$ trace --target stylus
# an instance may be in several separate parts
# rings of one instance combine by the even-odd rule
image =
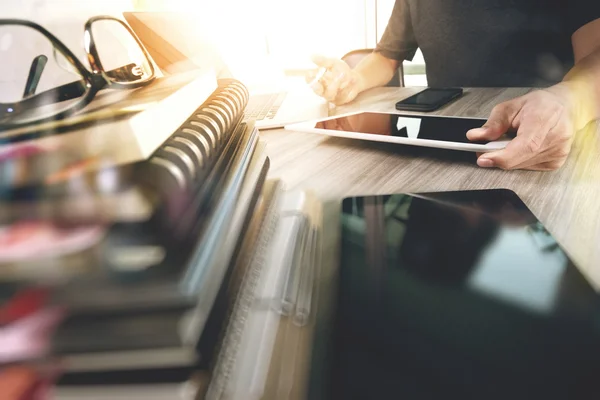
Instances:
[[[312,88],[322,79],[324,75],[327,71],[327,68],[323,67],[320,67],[315,77],[309,84],[310,87]]]

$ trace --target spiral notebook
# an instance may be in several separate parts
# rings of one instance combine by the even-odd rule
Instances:
[[[61,165],[64,171],[44,171],[63,180],[41,182],[21,188],[3,188],[12,195],[2,198],[2,209],[20,210],[41,222],[40,231],[58,231],[57,237],[69,239],[70,245],[54,248],[50,258],[44,253],[34,260],[16,251],[0,253],[0,288],[5,296],[37,283],[36,265],[45,262],[44,283],[52,282],[52,303],[66,307],[71,315],[108,314],[160,308],[193,308],[200,302],[210,307],[213,286],[221,279],[210,271],[224,269],[235,250],[236,241],[223,239],[237,236],[243,228],[247,212],[252,209],[255,195],[264,180],[269,164],[253,123],[241,121],[249,94],[242,83],[234,80],[219,81],[211,93],[199,91],[195,97],[191,90],[204,86],[194,79],[178,86],[169,83],[169,78],[158,83],[162,89],[162,98],[138,103],[133,101],[126,107],[138,110],[121,119],[79,126],[49,138],[53,145],[63,141],[66,147],[80,155],[73,163],[81,166],[81,158],[90,157],[89,143],[78,139],[93,137],[98,140],[101,127],[111,140],[120,134],[136,140],[137,146],[129,150],[133,159],[106,166],[82,164],[87,168],[72,175],[73,164]],[[159,119],[170,119],[155,126],[146,139],[138,127]],[[4,226],[18,228],[20,221],[6,211]],[[59,230],[55,225],[66,222],[79,228],[71,231]],[[151,152],[146,151],[157,141],[157,136],[163,139]],[[41,146],[48,146],[46,137],[36,141]],[[122,141],[110,146],[118,153]],[[175,109],[188,110],[184,118],[181,112],[171,113]],[[22,189],[27,196],[13,195]],[[145,98],[135,91],[131,96]]]
[[[245,273],[241,279],[240,289],[231,313],[230,321],[220,343],[220,350],[212,372],[212,377],[206,395],[206,399],[304,398],[300,393],[307,371],[304,357],[310,352],[317,311],[317,292],[320,286],[322,229],[321,203],[312,193],[304,191],[289,191],[276,181],[270,188],[270,196],[265,193],[262,203],[261,226],[241,250],[247,253]]]

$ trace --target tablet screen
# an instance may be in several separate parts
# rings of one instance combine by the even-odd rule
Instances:
[[[506,190],[490,190],[412,196],[406,194],[348,198],[343,203],[341,216],[342,236],[333,329],[328,348],[331,359],[329,370],[330,398],[487,399],[523,398],[517,395],[528,393],[530,398],[574,398],[597,385],[597,364],[600,360],[600,304],[598,296],[553,237],[514,193]]]
[[[316,124],[314,128],[378,135],[392,136],[416,139],[423,139],[464,143],[487,144],[481,141],[473,142],[468,140],[466,134],[470,129],[482,127],[485,123],[486,119],[473,119],[449,117],[421,116],[412,116],[383,113],[365,112],[357,114],[321,121]]]

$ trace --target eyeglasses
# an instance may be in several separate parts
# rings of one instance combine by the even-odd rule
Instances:
[[[77,112],[89,104],[99,91],[106,88],[113,89],[132,89],[147,85],[155,78],[155,70],[146,50],[130,27],[118,19],[107,16],[98,16],[88,20],[84,27],[84,47],[91,70],[87,69],[79,59],[65,45],[46,29],[31,21],[12,19],[0,19],[0,131],[52,120],[62,119]]]

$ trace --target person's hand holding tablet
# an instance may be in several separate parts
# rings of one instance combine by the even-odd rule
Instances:
[[[495,140],[510,130],[516,130],[517,136],[502,150],[485,154],[478,158],[478,165],[482,167],[495,167],[506,169],[555,170],[562,166],[569,155],[575,132],[582,127],[577,127],[572,116],[569,89],[559,84],[549,89],[539,90],[501,104],[494,108],[487,123],[481,128],[469,131],[467,137],[471,140]]]

